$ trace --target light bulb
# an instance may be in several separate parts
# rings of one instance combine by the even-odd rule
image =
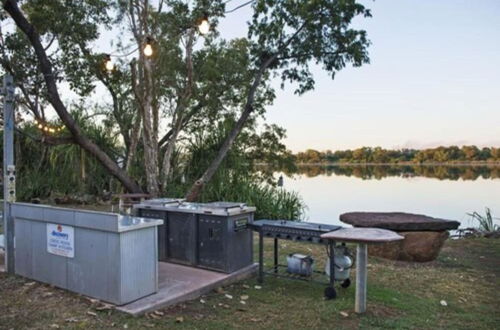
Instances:
[[[39,124],[38,127],[39,129],[43,129],[43,125],[41,124]]]
[[[146,57],[149,57],[153,55],[153,49],[150,43],[146,43],[145,48],[144,46],[143,52]]]
[[[198,26],[199,32],[203,35],[204,35],[208,34],[210,29],[210,25],[207,18],[203,18]]]
[[[114,70],[114,64],[111,60],[111,59],[110,55],[106,55],[105,60],[105,69],[110,72]]]

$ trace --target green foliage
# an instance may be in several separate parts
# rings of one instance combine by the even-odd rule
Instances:
[[[301,220],[304,216],[305,205],[297,193],[286,191],[277,187],[271,171],[262,171],[256,166],[258,162],[267,162],[277,164],[281,166],[290,167],[290,153],[280,141],[284,135],[284,131],[276,126],[265,126],[259,131],[253,127],[249,127],[243,131],[214,177],[200,196],[200,201],[217,201],[221,200],[243,202],[257,207],[256,217],[260,218]],[[166,190],[166,196],[183,196],[189,187],[191,182],[200,176],[219,149],[227,133],[234,123],[234,118],[227,117],[226,120],[216,123],[208,130],[199,130],[182,151],[178,151],[174,161],[180,164],[174,171],[171,183]]]
[[[480,149],[475,146],[463,146],[460,148],[456,146],[445,147],[441,146],[439,147],[420,150],[410,149],[390,150],[379,147],[364,147],[352,150],[340,150],[333,152],[329,150],[322,152],[311,149],[309,149],[304,152],[298,152],[295,156],[296,162],[301,163],[379,163],[403,163],[407,162],[422,163],[470,162],[482,162],[487,161],[496,162],[500,161],[500,148],[490,147],[492,148],[485,147]]]
[[[490,209],[486,207],[485,210],[485,215],[479,214],[479,213],[475,211],[471,213],[467,213],[471,218],[472,220],[476,220],[479,224],[479,230],[484,233],[489,233],[493,232],[498,231],[500,227],[496,224],[494,224],[494,220],[500,220],[497,218],[493,218],[492,214]]]
[[[364,30],[357,30],[350,27],[353,19],[358,16],[371,17],[370,11],[354,0],[326,0],[304,1],[282,0],[258,0],[254,5],[254,14],[249,26],[248,38],[253,41],[252,54],[258,59],[256,64],[263,64],[276,53],[277,57],[269,67],[279,74],[283,87],[285,82],[297,83],[296,94],[302,94],[313,89],[315,82],[309,67],[311,63],[319,64],[334,78],[336,72],[342,69],[349,63],[356,67],[369,62],[367,48],[370,43]]]
[[[30,121],[21,125],[16,133],[16,140],[15,151],[17,174],[17,200],[28,201],[33,198],[44,198],[56,195],[73,194],[85,194],[100,195],[105,191],[111,191],[111,178],[105,169],[93,158],[89,156],[76,144],[45,145],[38,141],[46,136]],[[74,104],[72,114],[86,134],[100,147],[118,160],[123,152],[116,137],[108,127],[88,118],[84,105]],[[54,137],[68,137],[68,132],[64,130]],[[50,122],[54,126],[61,126],[59,122]]]

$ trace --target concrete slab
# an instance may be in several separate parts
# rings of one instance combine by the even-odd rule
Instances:
[[[254,264],[230,274],[221,273],[202,269],[164,262],[159,262],[159,288],[158,292],[154,294],[125,305],[116,307],[117,310],[136,316],[182,302],[195,299],[202,295],[207,293],[220,286],[225,286],[249,277],[256,273],[258,269],[258,264]]]

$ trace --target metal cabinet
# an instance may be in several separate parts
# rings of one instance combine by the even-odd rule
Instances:
[[[198,266],[229,273],[240,269],[253,263],[253,254],[252,249],[253,239],[252,232],[248,229],[247,225],[253,222],[253,213],[235,216],[227,217],[204,215],[199,215],[198,224]]]
[[[172,261],[185,264],[192,265],[196,264],[196,214],[179,213],[173,212],[167,212],[167,238],[168,236],[167,254],[169,261]]]
[[[194,266],[229,273],[236,271],[253,263],[252,231],[247,226],[253,222],[255,208],[239,203],[220,202],[208,203],[188,203],[173,199],[159,199],[145,202],[134,206],[138,214],[145,217],[153,217],[165,219],[165,228],[160,228],[163,232],[159,238],[159,250],[160,260]]]
[[[218,217],[200,215],[198,223],[199,246],[198,253],[198,265],[202,267],[221,269],[225,266],[224,261],[226,261],[220,257],[226,254],[223,237],[226,235],[226,228],[224,228],[226,223],[225,219]]]

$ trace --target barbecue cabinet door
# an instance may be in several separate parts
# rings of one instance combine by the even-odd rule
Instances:
[[[217,270],[225,271],[226,265],[226,257],[224,240],[226,222],[226,218],[200,215],[198,225],[199,242],[198,259],[198,264],[199,266]]]
[[[168,229],[167,227],[168,243],[167,252],[169,261],[192,265],[196,263],[196,215],[187,213],[175,213],[169,212],[167,216],[168,220]]]

